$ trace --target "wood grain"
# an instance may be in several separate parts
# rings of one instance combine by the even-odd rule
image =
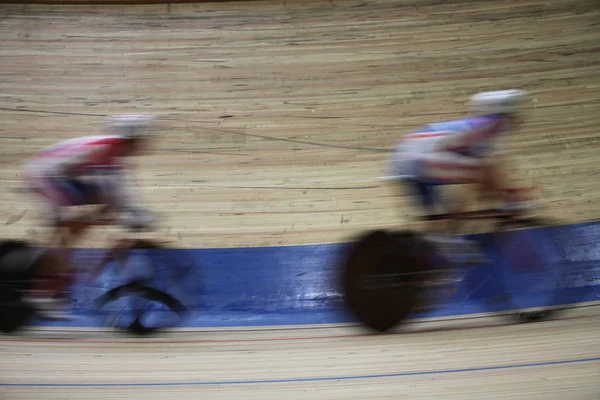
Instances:
[[[244,246],[336,242],[367,228],[410,224],[412,210],[393,185],[380,181],[391,145],[403,134],[421,124],[464,116],[466,98],[476,91],[517,86],[531,91],[534,99],[527,124],[512,136],[510,145],[524,181],[543,185],[546,211],[569,222],[597,219],[600,210],[596,187],[600,150],[596,133],[600,125],[599,10],[590,2],[494,2],[409,3],[384,1],[325,3],[288,2],[122,7],[97,7],[3,6],[0,96],[2,149],[0,178],[7,189],[20,186],[17,174],[23,162],[41,147],[71,136],[97,134],[102,114],[135,111],[154,112],[162,118],[164,128],[152,154],[138,160],[140,181],[147,204],[167,214],[163,233],[182,246]],[[35,209],[22,194],[6,190],[0,196],[0,210],[5,221],[27,210],[21,221],[0,225],[1,235],[30,235],[39,230]]]
[[[594,399],[600,392],[600,354],[598,350],[598,306],[572,310],[568,319],[527,325],[510,325],[496,317],[415,324],[404,329],[404,333],[384,335],[364,335],[363,331],[350,327],[294,327],[174,333],[159,339],[124,339],[110,335],[94,339],[78,333],[55,335],[63,339],[44,339],[41,333],[16,341],[0,341],[0,351],[4,361],[0,366],[2,381],[22,386],[0,387],[7,399],[44,397],[49,398],[109,398],[113,396],[129,398],[160,398],[166,396],[259,399],[316,397],[326,399],[403,398],[478,398],[559,399],[568,396],[577,399]],[[28,387],[28,384],[49,384],[48,388]],[[52,387],[57,384],[74,386]]]
[[[383,174],[388,150],[401,135],[419,125],[465,115],[465,99],[480,90],[514,87],[530,90],[534,98],[527,123],[509,141],[523,180],[543,185],[545,211],[568,222],[589,221],[600,217],[598,129],[600,125],[600,10],[594,1],[379,1],[296,1],[134,6],[84,6],[0,5],[0,113],[0,236],[34,238],[43,236],[34,201],[20,192],[19,169],[38,149],[63,138],[97,133],[103,114],[138,111],[158,113],[164,128],[151,154],[139,159],[139,182],[148,205],[165,213],[166,220],[159,234],[181,247],[225,247],[338,242],[363,229],[413,224],[409,199],[376,178]],[[272,340],[311,335],[300,329],[253,333],[248,330],[187,333],[198,340],[237,338],[245,342],[189,342],[176,333],[172,343],[116,343],[103,334],[97,342],[83,341],[75,334],[41,332],[37,335],[67,337],[64,342],[0,342],[0,381],[14,383],[159,383],[276,380],[287,379],[291,382],[136,387],[120,386],[60,387],[0,386],[2,399],[50,398],[208,398],[213,399],[380,398],[598,399],[600,370],[598,361],[564,364],[546,364],[599,357],[597,309],[587,308],[571,312],[585,318],[526,325],[382,336],[352,337],[353,327],[319,329],[319,335],[345,337]],[[364,379],[301,381],[297,379],[416,373],[420,374]],[[100,246],[110,230],[98,229],[81,245]],[[537,363],[544,365],[503,369],[498,367]],[[456,322],[435,322],[446,328]]]

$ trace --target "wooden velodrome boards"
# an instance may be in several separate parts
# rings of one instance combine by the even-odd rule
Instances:
[[[137,111],[157,113],[165,125],[151,155],[135,160],[147,205],[166,213],[165,233],[182,246],[247,246],[335,242],[366,228],[406,224],[412,210],[398,198],[395,186],[375,180],[382,175],[390,147],[403,133],[422,124],[465,115],[465,99],[478,90],[519,86],[532,92],[534,101],[527,124],[509,140],[523,180],[544,186],[543,205],[569,223],[597,218],[599,210],[596,194],[598,109],[597,9],[589,2],[548,3],[474,2],[434,5],[385,1],[374,3],[232,3],[226,4],[117,7],[3,6],[2,89],[2,182],[7,189],[22,185],[16,176],[24,161],[40,148],[61,139],[98,133],[102,114]],[[2,235],[29,235],[36,229],[35,210],[22,193],[5,190],[1,193]]]
[[[148,206],[165,214],[164,227],[157,233],[180,247],[246,247],[338,242],[363,229],[411,224],[410,198],[399,196],[395,187],[375,179],[383,174],[388,150],[402,134],[423,124],[465,115],[465,99],[478,90],[518,87],[532,92],[530,118],[509,144],[523,179],[544,186],[542,202],[549,214],[571,223],[597,219],[599,215],[600,60],[598,56],[600,11],[594,1],[444,2],[383,0],[320,2],[299,1],[129,6],[87,6],[1,5],[0,90],[0,181],[0,236],[38,238],[42,233],[34,202],[18,190],[22,185],[17,176],[23,162],[40,148],[62,139],[97,133],[103,114],[137,111],[159,114],[164,128],[150,154],[137,160],[139,183]],[[539,324],[380,337],[358,337],[353,329],[215,332],[192,337],[198,343],[184,343],[181,336],[159,346],[111,342],[111,337],[94,342],[0,342],[3,361],[0,373],[2,398],[115,398],[163,398],[166,393],[188,398],[380,398],[556,398],[595,399],[598,394],[598,320],[592,307],[574,312],[579,319]],[[97,229],[82,245],[103,246],[108,229]],[[4,383],[72,383],[71,387],[8,386]],[[128,383],[194,383],[180,386],[118,386]],[[389,377],[345,379],[381,374]]]

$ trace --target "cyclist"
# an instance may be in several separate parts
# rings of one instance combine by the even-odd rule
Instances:
[[[153,127],[154,117],[149,115],[121,114],[105,117],[105,125],[111,131],[111,135],[82,137],[63,141],[42,150],[27,163],[24,169],[26,183],[50,211],[53,234],[49,246],[54,248],[45,254],[53,261],[44,263],[48,269],[39,272],[34,280],[34,287],[26,297],[26,301],[39,311],[40,316],[52,319],[69,319],[66,309],[65,289],[70,282],[74,271],[70,264],[70,248],[87,228],[101,221],[105,224],[121,224],[143,227],[152,222],[152,216],[142,206],[124,161],[127,157],[140,154],[147,144]],[[95,209],[90,213],[84,206],[94,205]]]
[[[533,204],[524,199],[521,192],[513,188],[498,156],[505,153],[502,143],[508,134],[518,129],[523,120],[522,107],[527,98],[527,93],[521,90],[512,89],[477,93],[470,98],[470,111],[473,115],[466,118],[427,125],[408,134],[401,139],[392,153],[390,165],[394,179],[404,181],[413,191],[428,217],[439,212],[461,212],[464,205],[455,198],[453,203],[439,192],[439,186],[463,184],[474,184],[481,198],[493,198],[501,200],[503,209],[519,212],[530,208]],[[447,232],[457,232],[458,221],[450,219]],[[462,240],[449,235],[443,235],[446,240]]]

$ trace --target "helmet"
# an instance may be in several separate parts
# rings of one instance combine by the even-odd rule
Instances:
[[[470,110],[473,114],[480,115],[507,114],[517,114],[521,111],[521,107],[527,95],[525,91],[513,89],[509,90],[493,91],[478,93],[471,97],[469,106]]]
[[[148,137],[151,133],[154,120],[154,116],[145,114],[119,114],[115,115],[112,115],[105,117],[104,122],[107,129],[114,133],[131,139]]]

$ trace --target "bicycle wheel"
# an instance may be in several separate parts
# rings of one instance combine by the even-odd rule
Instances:
[[[383,332],[390,330],[408,317],[418,304],[419,288],[422,273],[429,268],[424,258],[425,243],[413,233],[409,232],[394,233],[381,230],[377,230],[364,235],[352,244],[342,267],[342,284],[346,305],[352,314],[364,325],[376,331]]]
[[[11,241],[0,242],[0,331],[4,333],[11,333],[16,331],[24,326],[33,314],[33,309],[22,302],[23,296],[30,286],[33,267],[35,263],[36,256],[28,247],[27,243],[20,241]]]
[[[127,304],[126,308],[129,315],[127,322],[123,325],[118,322],[124,311],[114,311],[109,320],[112,327],[124,330],[137,335],[149,335],[178,324],[187,309],[183,302],[166,292],[184,278],[191,268],[190,261],[181,256],[181,250],[174,254],[174,250],[146,240],[138,240],[126,250],[122,251],[118,257],[121,262],[137,261],[152,269],[152,275],[144,279],[135,280],[118,286],[101,295],[96,301],[97,308],[102,308],[121,303]],[[169,289],[164,284],[168,281],[172,284]],[[169,321],[166,315],[171,317]]]

